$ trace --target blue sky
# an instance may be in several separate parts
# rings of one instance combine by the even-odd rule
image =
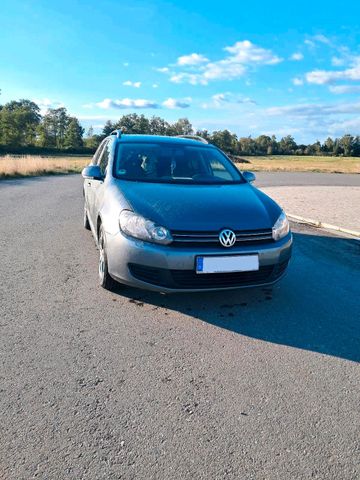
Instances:
[[[135,112],[149,116],[158,115],[170,121],[187,116],[195,127],[212,130],[228,128],[240,136],[265,134],[293,135],[298,142],[310,142],[348,133],[360,134],[360,33],[358,23],[360,15],[360,1],[333,2],[329,1],[276,2],[208,1],[122,1],[64,0],[60,2],[0,0],[0,72],[1,104],[13,99],[27,98],[37,101],[43,109],[63,105],[87,127],[92,125],[99,130],[107,119],[116,120],[123,114]]]

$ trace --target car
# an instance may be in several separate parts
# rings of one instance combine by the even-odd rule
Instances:
[[[110,291],[119,284],[168,293],[228,289],[269,285],[275,283],[285,274],[292,252],[292,236],[287,218],[280,206],[253,185],[256,176],[251,172],[240,172],[229,158],[219,149],[200,137],[183,135],[178,137],[126,134],[116,129],[100,144],[90,164],[83,169],[84,187],[84,227],[91,230],[99,250],[99,284]]]

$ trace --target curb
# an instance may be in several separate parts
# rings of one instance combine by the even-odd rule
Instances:
[[[333,230],[345,233],[349,235],[354,236],[360,239],[360,232],[344,228],[330,224],[325,223],[320,221],[306,218],[296,215],[291,214],[287,214],[288,218],[290,219],[311,225],[317,228],[322,228],[330,230]]]

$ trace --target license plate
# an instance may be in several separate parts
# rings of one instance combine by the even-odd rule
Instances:
[[[196,257],[196,273],[200,274],[207,273],[226,273],[231,272],[254,271],[259,270],[259,262],[258,255],[238,255],[234,256],[200,256]]]

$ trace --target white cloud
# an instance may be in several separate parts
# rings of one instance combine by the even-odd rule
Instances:
[[[246,71],[246,69],[243,64],[237,63],[229,59],[225,59],[217,62],[207,64],[206,68],[202,74],[202,77],[207,84],[211,80],[217,80],[234,79],[243,76]]]
[[[345,94],[350,93],[348,94],[356,93],[360,93],[360,85],[338,85],[336,86],[330,86],[329,89],[332,93],[339,94]]]
[[[185,97],[187,98],[179,99],[169,98],[162,102],[161,104],[153,100],[124,98],[122,99],[113,99],[107,98],[100,102],[91,105],[99,108],[108,110],[109,109],[156,109],[164,107],[170,109],[183,108],[187,108],[190,106],[192,99],[189,97]]]
[[[163,106],[170,109],[174,109],[181,108],[181,109],[190,107],[190,103],[192,99],[190,97],[183,99],[178,100],[180,99],[169,98],[162,103]]]
[[[136,88],[140,88],[141,84],[141,82],[137,81],[139,82],[133,82],[129,80],[125,81],[123,83],[124,86],[130,86]]]
[[[296,86],[300,86],[303,85],[304,82],[302,78],[296,77],[292,79],[292,83]]]
[[[313,39],[321,43],[327,44],[329,45],[331,44],[331,40],[329,38],[322,34],[318,34],[314,36]]]
[[[177,65],[177,67],[181,66],[185,70],[179,71],[165,67],[155,69],[158,71],[169,75],[172,83],[188,83],[194,85],[207,85],[210,81],[221,80],[230,80],[239,78],[245,74],[249,66],[264,65],[275,65],[283,60],[269,50],[255,45],[251,42],[246,40],[237,42],[233,45],[223,49],[229,54],[217,61],[208,61],[203,55],[195,54],[179,57]],[[180,64],[179,59],[182,59]]]
[[[332,46],[332,42],[329,38],[322,34],[318,34],[313,36],[312,36],[309,38],[305,39],[304,43],[312,49],[316,47],[316,43],[320,43]]]
[[[235,63],[248,64],[276,64],[282,61],[282,59],[271,52],[271,50],[265,49],[257,46],[248,40],[236,42],[233,46],[229,47],[225,47],[224,50],[232,54],[231,61]]]
[[[300,52],[296,52],[294,53],[290,56],[290,60],[297,61],[301,61],[304,57],[304,55]]]
[[[263,132],[264,135],[270,136],[274,135],[280,138],[284,136],[291,135],[293,136],[301,132],[301,128],[292,127],[288,127],[284,126],[286,127],[281,127],[273,129],[268,130]]]
[[[135,109],[154,109],[159,108],[159,104],[151,100],[141,99],[132,99],[128,98],[120,99],[115,99],[115,100],[107,98],[100,102],[96,103],[99,108],[108,109],[126,109],[130,108]]]
[[[170,71],[168,67],[159,67],[161,68],[156,68],[155,70],[161,73],[169,73]]]
[[[329,115],[346,114],[356,114],[360,113],[360,101],[355,103],[322,104],[299,104],[277,107],[272,107],[265,110],[266,114],[274,116],[279,116],[288,115],[298,117],[325,117]]]
[[[220,93],[216,94],[211,97],[211,102],[207,103],[204,103],[200,106],[204,109],[215,108],[230,108],[240,104],[251,104],[255,105],[257,103],[249,97],[244,97],[240,95],[229,92]]]
[[[339,80],[349,80],[356,81],[360,80],[360,57],[357,57],[353,63],[353,67],[343,70],[316,70],[306,73],[306,79],[308,83],[316,84],[321,85],[333,83]]]
[[[38,105],[40,109],[40,113],[43,115],[50,109],[54,109],[61,108],[65,107],[64,103],[56,101],[54,101],[48,98],[44,98],[40,99],[39,98],[31,100]]]
[[[195,53],[178,57],[177,61],[177,65],[182,66],[191,65],[189,66],[198,65],[202,63],[208,62],[208,60],[204,55]]]
[[[151,87],[155,88],[158,88],[160,86],[156,83],[155,83],[151,85],[153,86]]]
[[[331,41],[330,38],[327,37],[321,33],[317,35],[314,35],[313,39],[314,38],[317,42],[324,43],[327,45],[331,45]]]
[[[340,58],[335,56],[333,56],[331,60],[331,64],[334,66],[343,66],[345,64],[345,60],[344,58]]]
[[[129,65],[129,63],[128,62],[124,62],[123,65],[124,67],[128,67]]]
[[[315,46],[315,42],[311,40],[307,39],[305,39],[304,43],[311,48],[314,48]]]
[[[201,85],[206,85],[207,81],[203,79],[202,75],[198,74],[194,74],[183,72],[181,73],[175,73],[170,77],[170,81],[174,83],[188,83],[194,85],[203,84]]]
[[[339,136],[344,134],[345,133],[354,132],[358,132],[360,129],[360,118],[355,118],[351,119],[331,122],[330,122],[328,126],[329,133],[333,135]]]

